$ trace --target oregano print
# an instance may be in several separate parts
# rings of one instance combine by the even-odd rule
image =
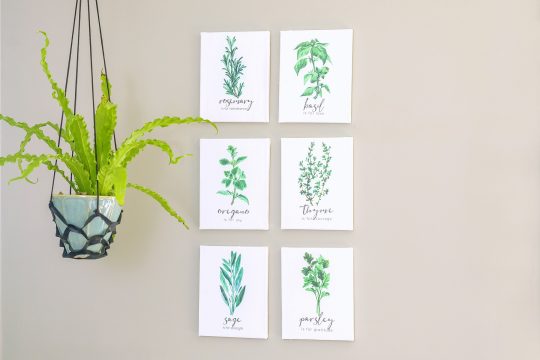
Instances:
[[[230,95],[239,98],[242,94],[244,87],[244,82],[240,82],[241,77],[246,67],[243,63],[243,57],[236,57],[236,52],[238,49],[236,45],[236,37],[232,37],[227,36],[226,39],[227,44],[225,48],[225,52],[221,61],[224,65],[223,69],[225,72],[225,77],[223,86],[227,95]]]
[[[217,192],[217,194],[232,197],[231,205],[234,205],[236,199],[240,199],[249,205],[249,199],[243,194],[241,192],[246,189],[247,185],[245,172],[238,166],[241,162],[247,159],[247,156],[238,156],[237,148],[229,144],[227,151],[230,157],[229,159],[225,158],[219,160],[219,163],[223,166],[230,167],[229,169],[224,171],[224,177],[221,182],[226,188]]]
[[[324,270],[329,268],[329,260],[325,259],[321,256],[316,259],[310,254],[307,251],[304,256],[307,266],[302,268],[302,273],[304,276],[303,280],[304,282],[303,287],[305,290],[313,293],[316,299],[316,312],[319,317],[321,314],[321,300],[325,297],[329,296],[331,294],[327,291],[330,281],[330,274]]]
[[[316,39],[303,42],[297,45],[294,50],[297,52],[297,61],[294,66],[297,77],[303,69],[307,67],[308,72],[304,74],[303,80],[305,85],[308,85],[300,96],[313,96],[314,100],[319,97],[323,98],[323,89],[330,93],[330,87],[323,82],[330,69],[327,65],[327,62],[331,63],[327,50],[328,43],[322,43]]]
[[[237,308],[242,303],[246,289],[246,285],[242,286],[242,282],[244,270],[241,264],[241,259],[242,255],[237,253],[238,252],[231,251],[229,259],[222,258],[222,265],[220,268],[220,291],[223,299],[229,310],[230,315],[234,315]]]
[[[331,146],[326,145],[323,141],[322,146],[322,155],[319,159],[315,154],[315,142],[311,142],[308,149],[307,154],[305,159],[299,162],[299,168],[300,174],[298,180],[298,182],[300,193],[311,206],[318,205],[324,196],[325,196],[329,193],[329,189],[327,187],[327,183],[332,174],[330,163],[332,159],[330,151],[331,151]]]

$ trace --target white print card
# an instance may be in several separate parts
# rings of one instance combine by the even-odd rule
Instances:
[[[282,275],[282,339],[291,339],[335,340],[354,341],[354,301],[353,278],[353,248],[282,248],[281,253]]]
[[[267,230],[269,226],[269,177],[270,155],[270,139],[200,139],[200,229],[238,229]]]
[[[323,30],[281,31],[280,57],[279,122],[316,123],[351,123],[352,69],[352,58],[353,32],[350,28],[345,30]]]
[[[199,336],[211,336],[268,339],[268,247],[263,247],[200,246],[199,324]]]
[[[282,138],[281,143],[281,229],[343,230],[353,230],[353,138]]]
[[[256,32],[225,32],[201,33],[200,108],[200,116],[216,122],[269,122],[269,83],[270,49],[270,33],[266,31],[258,31]]]

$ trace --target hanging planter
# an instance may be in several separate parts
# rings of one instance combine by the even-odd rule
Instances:
[[[92,98],[92,137],[83,116],[77,112],[77,96],[81,19],[84,1],[76,0],[66,80],[64,89],[59,88],[51,73],[47,62],[48,36],[43,32],[45,44],[41,51],[41,67],[53,90],[53,97],[61,107],[62,112],[59,126],[49,122],[31,125],[0,114],[0,121],[26,132],[18,152],[0,158],[0,167],[10,162],[18,165],[21,175],[9,181],[29,180],[29,176],[40,166],[44,166],[53,172],[49,206],[56,226],[56,233],[64,250],[63,257],[79,259],[96,259],[106,256],[120,222],[127,187],[138,190],[154,199],[167,212],[187,228],[184,220],[161,195],[146,187],[128,182],[127,165],[148,146],[161,150],[167,157],[170,164],[176,164],[186,155],[176,156],[168,142],[155,138],[149,139],[144,136],[158,128],[190,123],[209,124],[218,130],[211,121],[199,118],[162,117],[149,122],[133,132],[118,145],[115,134],[117,122],[117,107],[111,100],[111,85],[108,77],[100,22],[98,1],[95,2],[103,60],[104,71],[101,75],[101,100],[97,107],[94,101],[94,77],[92,45],[91,11],[90,0],[85,1],[88,25]],[[66,95],[68,87],[70,71],[74,47],[76,50],[75,89],[72,109]],[[49,153],[34,154],[27,150],[28,144],[36,138],[49,148]],[[54,194],[57,174],[69,185],[70,195]],[[47,133],[56,134],[56,141]],[[75,35],[78,40],[75,48],[74,43]]]
[[[99,211],[96,211],[97,207],[97,199],[93,196],[69,195],[54,195],[50,204],[50,207],[56,227],[57,231],[56,235],[61,239],[60,244],[64,249],[63,257],[78,258],[98,258],[106,255],[116,233],[116,226],[120,223],[122,211],[122,209],[115,197],[100,197],[99,202]]]

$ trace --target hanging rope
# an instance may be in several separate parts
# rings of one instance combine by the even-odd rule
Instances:
[[[77,16],[77,10],[79,7],[80,0],[76,0],[75,3],[74,17],[73,21],[71,38],[70,42],[70,46],[66,76],[64,91],[67,95],[67,90],[68,84],[71,65],[72,52],[73,46],[73,42],[75,31],[75,27]],[[57,147],[61,146],[60,145],[64,119],[64,114],[62,110],[61,115],[59,133],[57,141]],[[52,199],[56,177],[56,171],[54,171],[53,174],[51,190],[50,195],[50,202]],[[55,169],[58,164],[58,158],[55,161]]]
[[[75,82],[74,97],[74,114],[77,114],[78,84],[79,65],[80,45],[80,38],[81,18],[81,14],[82,6],[80,6],[80,0],[79,0],[78,19],[77,43],[76,60]],[[74,174],[70,173],[70,178],[71,184],[73,181],[73,175]],[[72,188],[70,184],[69,189],[70,196],[72,193]],[[73,157],[73,151],[71,151],[71,157]]]
[[[93,113],[92,111],[93,119],[93,124],[94,146],[95,161],[96,163],[95,167],[96,179],[96,197],[97,201],[96,208],[96,213],[99,213],[99,182],[98,178],[99,168],[97,141],[96,119],[95,112],[96,114],[95,102],[94,85],[93,62],[92,39],[91,21],[90,6],[90,0],[87,0],[88,29],[89,35],[90,68],[91,82],[92,105]]]

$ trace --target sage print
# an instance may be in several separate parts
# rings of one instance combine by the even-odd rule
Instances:
[[[322,155],[319,159],[315,154],[315,142],[311,142],[305,159],[299,162],[299,168],[300,174],[298,180],[298,182],[300,193],[311,206],[318,205],[322,199],[324,197],[329,193],[329,189],[327,187],[327,183],[332,174],[330,163],[332,159],[330,151],[331,151],[331,146],[326,145],[323,141],[322,146]]]
[[[319,317],[321,314],[321,300],[325,297],[329,296],[331,294],[327,291],[330,281],[330,274],[324,270],[329,268],[329,260],[325,259],[321,256],[316,259],[310,254],[307,251],[304,256],[307,266],[302,268],[302,273],[304,276],[303,280],[304,282],[303,287],[305,290],[313,293],[316,299],[316,312]]]
[[[242,255],[237,253],[238,252],[231,251],[229,259],[222,259],[222,265],[220,268],[220,291],[224,302],[228,307],[230,315],[234,315],[236,309],[242,303],[246,289],[246,285],[242,286],[242,282],[244,270],[241,264],[241,259]]]
[[[227,36],[226,39],[227,44],[225,48],[225,52],[221,61],[225,67],[221,68],[225,71],[225,77],[223,86],[227,95],[230,95],[239,98],[242,94],[244,87],[244,82],[239,81],[246,67],[243,63],[243,57],[237,57],[236,53],[238,49],[236,45],[236,37],[232,37]]]
[[[247,159],[247,156],[238,156],[237,150],[234,146],[230,145],[226,148],[230,158],[224,158],[218,161],[223,166],[229,167],[224,172],[224,177],[221,182],[226,188],[217,192],[217,194],[231,197],[231,205],[234,205],[236,199],[240,199],[249,205],[249,199],[243,194],[241,192],[246,189],[247,185],[245,172],[238,166],[241,162]]]
[[[305,67],[307,71],[303,77],[303,83],[307,86],[301,96],[312,96],[315,100],[319,97],[323,98],[323,89],[330,93],[330,87],[326,84],[323,81],[330,70],[327,63],[331,63],[327,50],[328,43],[322,43],[316,39],[303,42],[297,45],[294,50],[297,52],[297,61],[294,66],[297,77]]]

